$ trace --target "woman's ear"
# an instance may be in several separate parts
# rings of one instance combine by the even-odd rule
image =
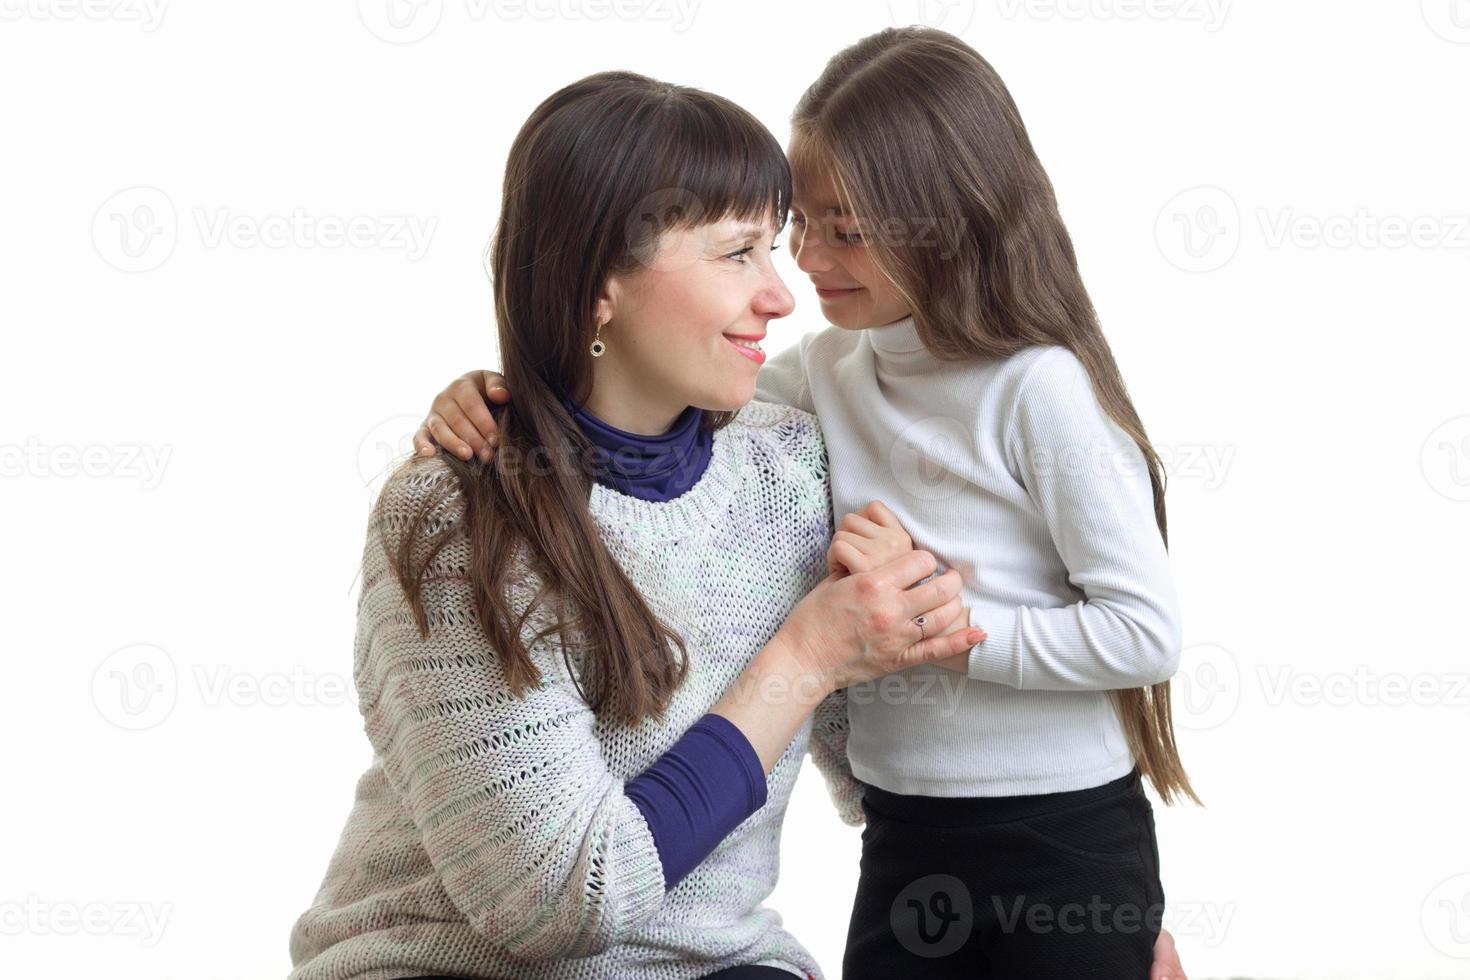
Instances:
[[[622,292],[621,284],[616,276],[608,276],[599,291],[594,307],[594,326],[605,326],[616,317]]]

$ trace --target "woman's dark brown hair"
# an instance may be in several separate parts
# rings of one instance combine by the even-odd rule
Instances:
[[[1163,466],[1135,410],[1081,278],[1070,237],[1059,214],[1054,192],[1006,86],[986,60],[956,36],[926,27],[887,28],[834,55],[793,114],[792,165],[797,173],[832,177],[845,206],[863,221],[889,230],[867,238],[875,262],[913,312],[917,332],[927,349],[940,359],[1003,358],[1034,345],[1061,345],[1073,352],[1089,372],[1095,394],[1110,417],[1138,444],[1148,466],[1158,527],[1167,548]],[[1199,802],[1182,765],[1174,739],[1168,682],[1112,693],[1135,760],[1166,803],[1181,793]],[[936,229],[944,233],[936,240],[921,236]],[[892,234],[895,224],[914,234]]]
[[[541,679],[520,633],[526,617],[540,608],[552,608],[551,626],[536,633],[535,640],[553,633],[583,696],[598,714],[627,723],[661,715],[688,670],[687,651],[679,634],[658,619],[604,545],[588,507],[593,474],[592,447],[562,401],[564,396],[585,404],[592,382],[591,357],[596,299],[610,276],[634,273],[651,258],[662,232],[733,218],[784,223],[790,200],[790,172],[779,142],[749,113],[720,96],[618,70],[590,75],[554,93],[535,109],[512,144],[504,177],[501,213],[489,255],[503,374],[515,400],[496,410],[499,446],[489,465],[440,454],[457,479],[442,481],[389,553],[423,636],[427,637],[433,559],[455,534],[468,534],[478,616],[517,696]],[[511,597],[531,568],[543,584],[523,617],[515,617]],[[701,425],[714,431],[734,420],[735,412],[705,412]],[[462,519],[446,523],[443,509],[463,507]],[[409,459],[395,476],[434,461]]]

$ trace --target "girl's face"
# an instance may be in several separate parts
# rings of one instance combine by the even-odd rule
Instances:
[[[770,320],[790,314],[795,301],[773,267],[771,254],[776,233],[775,224],[728,219],[691,228],[665,231],[652,258],[632,274],[612,277],[597,305],[607,352],[593,361],[593,391],[586,404],[591,412],[613,425],[643,434],[661,434],[688,405],[712,411],[736,411],[753,399],[757,372],[766,355],[759,348]]]
[[[863,220],[858,216],[849,214],[840,202],[837,185],[829,173],[799,175],[794,172],[790,247],[799,268],[808,275],[816,289],[822,311],[829,322],[844,329],[859,330],[889,324],[908,316],[913,312],[878,268],[863,238]],[[797,158],[796,147],[793,143],[791,157]]]

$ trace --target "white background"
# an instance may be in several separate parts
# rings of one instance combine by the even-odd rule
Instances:
[[[963,34],[1007,80],[1055,186],[1090,290],[1149,433],[1168,458],[1171,553],[1185,607],[1187,652],[1175,685],[1182,752],[1208,808],[1157,808],[1170,919],[1192,977],[1470,977],[1470,881],[1465,750],[1470,728],[1464,561],[1470,550],[1470,342],[1467,338],[1470,6],[1463,1],[1000,0],[964,3],[725,3],[421,0],[390,21],[385,3],[0,0],[0,322],[0,479],[7,676],[0,690],[6,776],[0,868],[0,972],[7,976],[241,980],[286,975],[288,930],[317,888],[370,751],[352,698],[350,672],[357,564],[375,486],[438,388],[466,368],[498,365],[483,261],[507,146],[529,110],[559,85],[617,66],[719,91],[756,112],[784,142],[790,108],[830,54],[874,29],[923,20]],[[776,908],[835,977],[855,878],[858,832],[836,823],[815,770],[806,769],[788,817]],[[772,352],[823,326],[809,286],[780,252],[799,310],[772,331]]]

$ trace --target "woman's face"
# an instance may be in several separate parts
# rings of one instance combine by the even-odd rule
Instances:
[[[844,329],[857,330],[890,324],[911,314],[910,308],[878,268],[864,240],[862,217],[848,213],[841,203],[837,186],[830,174],[794,174],[790,248],[799,268],[808,275],[816,289],[823,314],[829,322]],[[799,158],[795,139],[791,148],[793,160]]]
[[[766,355],[758,349],[770,320],[789,315],[795,302],[771,263],[776,224],[728,219],[691,228],[665,231],[652,258],[632,274],[612,277],[597,310],[607,321],[601,332],[608,351],[593,361],[594,383],[586,407],[608,423],[642,434],[661,434],[688,405],[712,411],[736,411],[753,399],[757,372]]]

